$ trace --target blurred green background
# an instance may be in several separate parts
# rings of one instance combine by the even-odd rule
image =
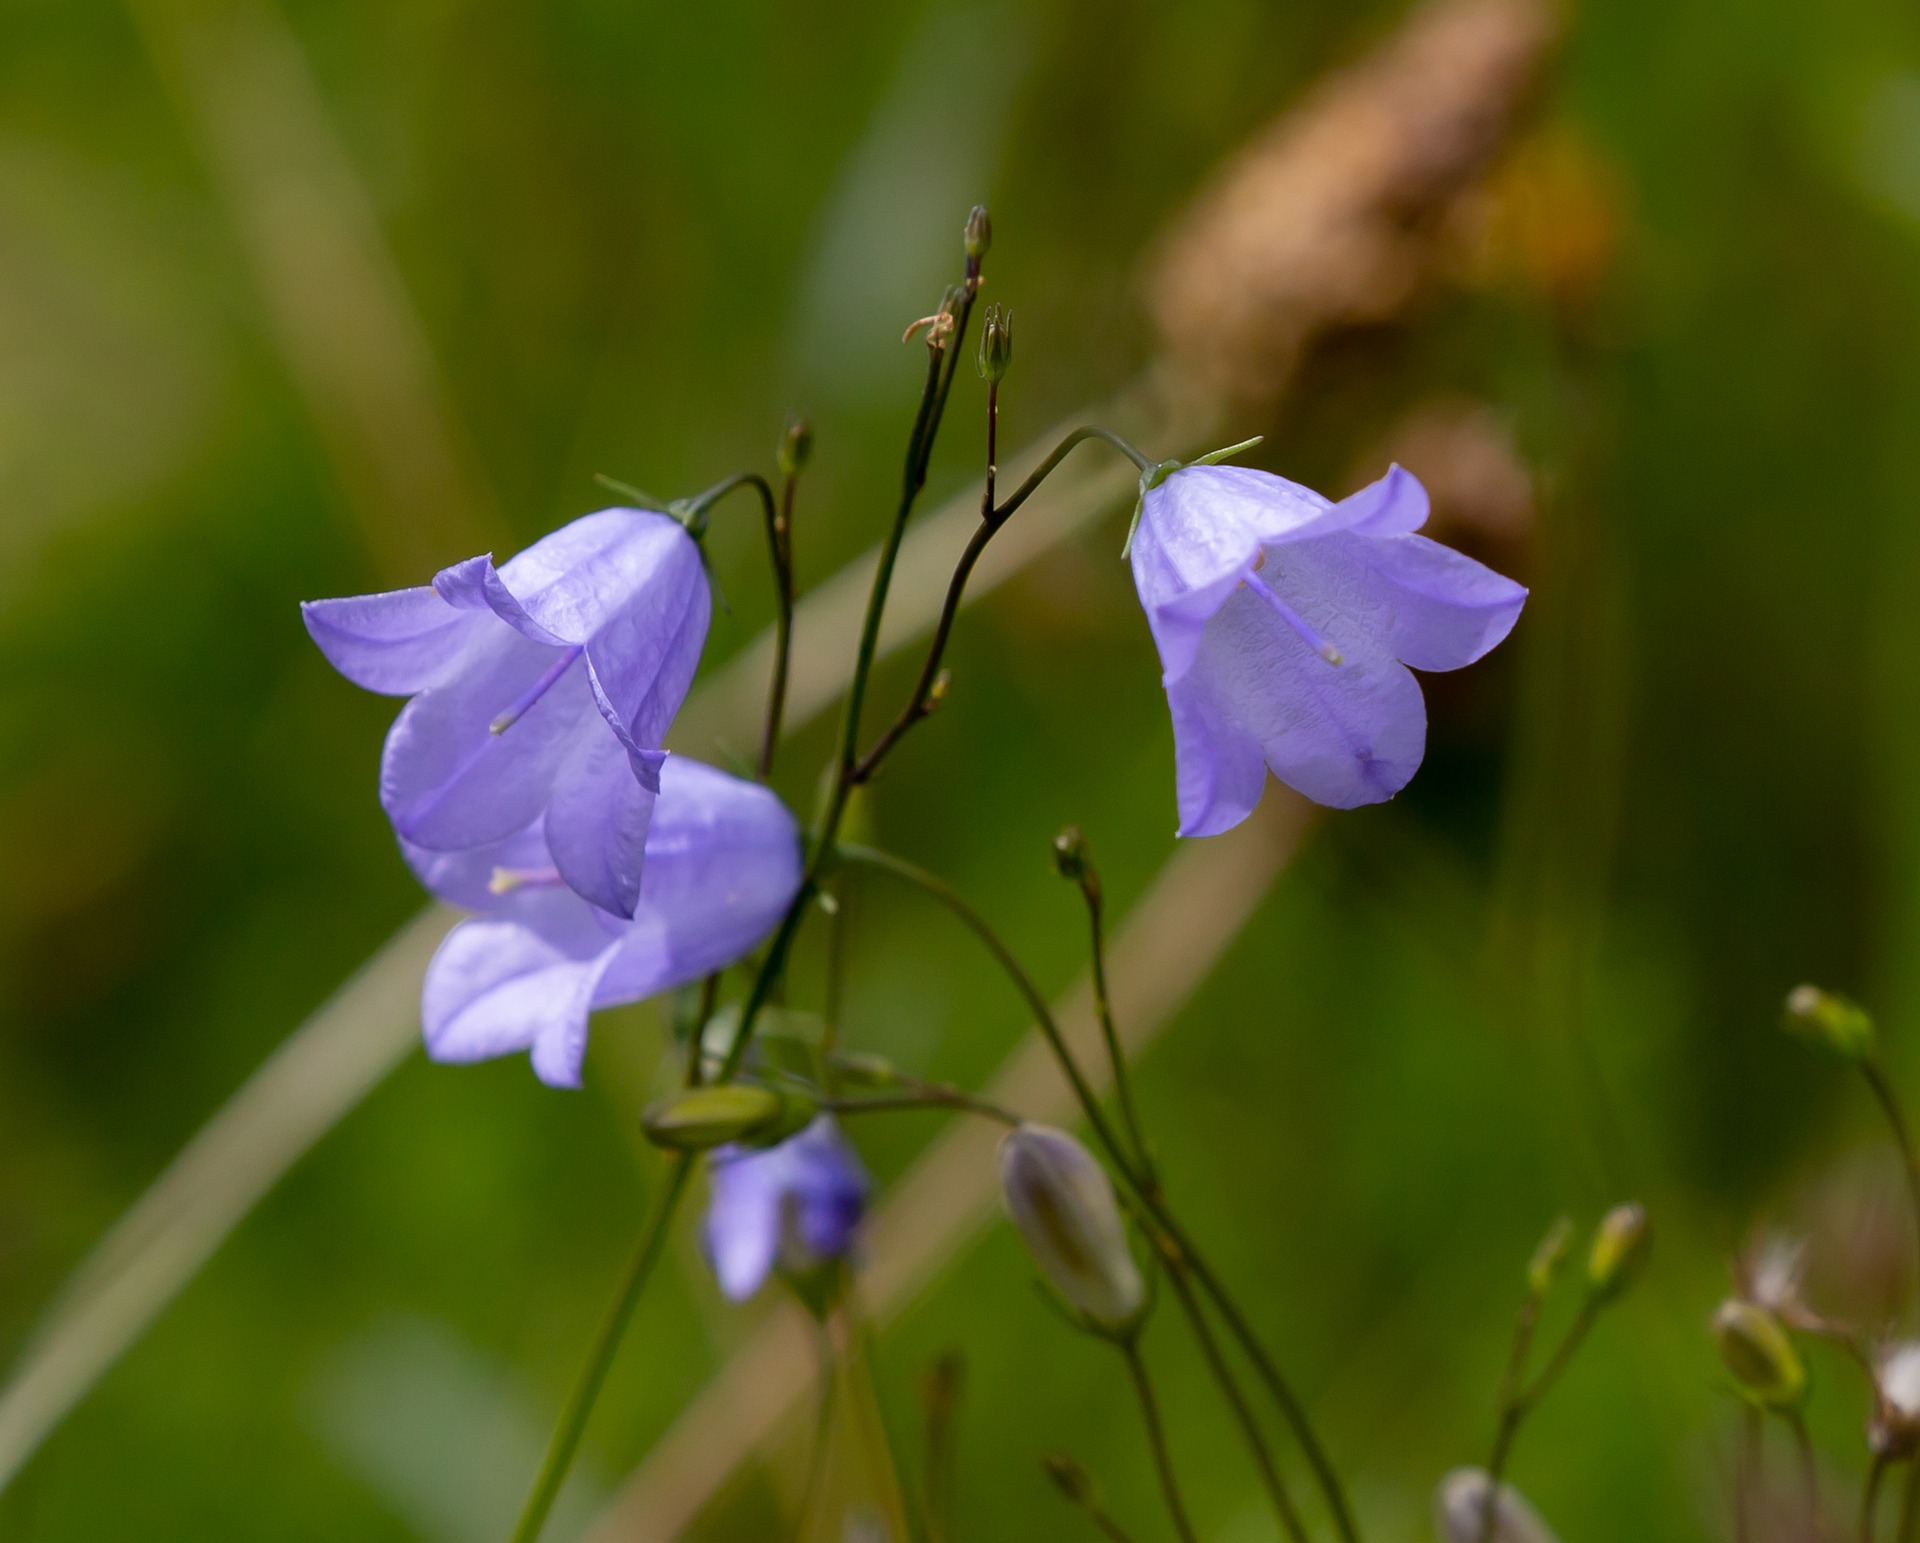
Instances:
[[[596,504],[595,471],[675,494],[769,459],[788,410],[818,426],[797,536],[802,583],[822,579],[882,529],[920,365],[897,334],[938,297],[970,202],[993,206],[992,293],[1020,315],[1004,432],[1013,444],[1124,380],[1147,356],[1135,285],[1140,251],[1214,164],[1314,78],[1390,29],[1397,7],[1326,0],[794,6],[352,0],[237,13],[167,0],[12,0],[0,10],[0,1126],[0,1362],[87,1247],[285,1034],[421,904],[376,807],[375,758],[393,707],[333,677],[298,626],[297,600],[419,581],[436,561],[513,548]],[[1856,993],[1882,1013],[1903,1085],[1920,1097],[1920,597],[1920,19],[1900,0],[1613,3],[1577,14],[1543,116],[1605,201],[1612,259],[1575,320],[1521,283],[1482,282],[1317,358],[1260,456],[1271,467],[1335,491],[1424,403],[1470,397],[1509,421],[1543,492],[1531,538],[1503,549],[1536,590],[1514,640],[1481,668],[1429,685],[1436,723],[1426,771],[1394,805],[1328,820],[1143,1069],[1144,1099],[1173,1183],[1310,1397],[1379,1538],[1422,1536],[1433,1480],[1485,1451],[1521,1262],[1552,1215],[1643,1197],[1659,1234],[1653,1269],[1523,1439],[1513,1474],[1570,1539],[1720,1537],[1732,1403],[1719,1388],[1703,1322],[1753,1221],[1871,1211],[1879,1133],[1857,1088],[1776,1033],[1778,998],[1804,976]],[[416,1056],[297,1169],[0,1499],[7,1539],[483,1539],[501,1534],[656,1176],[632,1121],[656,1020],[640,1009],[602,1018],[584,1094],[544,1090],[521,1061],[443,1070]],[[1055,829],[1083,824],[1122,912],[1172,850],[1172,744],[1149,641],[1118,563],[1123,511],[983,604],[961,629],[951,704],[905,748],[874,801],[879,835],[986,904],[1053,990],[1081,968],[1079,919],[1045,859]],[[958,1441],[962,1538],[1088,1537],[1034,1462],[1067,1444],[1147,1538],[1164,1535],[1118,1361],[1063,1331],[999,1227],[880,1343],[888,1419],[908,1433],[922,1370],[955,1343],[970,1363]],[[851,1036],[934,1075],[983,1078],[1025,1022],[946,920],[906,902],[865,909],[852,974]],[[588,1440],[581,1506],[633,1465],[744,1331],[707,1282],[689,1237],[648,1301]],[[1250,1543],[1272,1536],[1252,1477],[1170,1320],[1152,1346],[1204,1537]],[[362,236],[390,250],[398,284],[338,302],[391,318],[390,349],[356,358],[310,276]],[[768,618],[755,529],[738,510],[711,543],[732,608],[708,648],[720,662]],[[1857,1474],[1863,1388],[1836,1360],[1819,1364],[1815,1410],[1839,1484]],[[701,1535],[779,1537],[777,1485],[747,1474]],[[963,379],[933,493],[961,486],[978,460],[977,397]],[[936,1127],[917,1119],[859,1132],[876,1175],[895,1174]],[[291,160],[367,217],[342,236],[274,174]],[[783,787],[804,808],[826,743],[815,731],[790,747]],[[287,128],[317,104],[345,155]]]

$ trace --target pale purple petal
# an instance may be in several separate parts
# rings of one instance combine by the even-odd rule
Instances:
[[[555,777],[577,741],[588,730],[603,732],[588,688],[584,663],[576,660],[500,734],[491,727],[500,715],[519,706],[550,672],[559,654],[502,626],[492,626],[456,678],[417,695],[403,709],[388,737],[381,768],[381,801],[401,838],[432,850],[448,850],[500,841],[526,827],[543,809]]]
[[[311,636],[329,662],[349,680],[367,690],[389,695],[411,695],[442,683],[459,669],[475,641],[487,629],[485,620],[450,606],[429,586],[382,593],[302,603],[302,617]]]
[[[663,528],[650,527],[620,550],[628,564],[644,558],[649,566],[645,583],[636,582],[625,606],[608,612],[586,642],[591,682],[599,709],[623,742],[636,751],[658,747],[695,676],[710,621],[711,596],[696,545],[675,522],[662,519]],[[573,609],[585,612],[586,599],[572,595]]]
[[[870,1187],[861,1165],[830,1116],[821,1115],[803,1131],[770,1149],[727,1147],[715,1151],[710,1167],[711,1197],[704,1230],[707,1252],[723,1291],[732,1300],[744,1300],[757,1291],[776,1262],[800,1272],[846,1256],[854,1246]]]
[[[729,1160],[717,1156],[710,1166],[711,1197],[703,1234],[708,1256],[723,1293],[734,1302],[750,1298],[764,1282],[778,1255],[784,1197],[773,1176],[756,1165],[751,1154]]]
[[[521,898],[534,889],[546,887],[536,882],[551,871],[553,884],[559,883],[538,821],[504,840],[478,847],[442,852],[421,848],[402,839],[399,844],[404,858],[424,887],[441,900],[468,910],[511,913]],[[496,874],[518,876],[515,888],[505,890],[495,886]]]
[[[488,611],[533,642],[562,647],[566,642],[534,620],[507,587],[488,553],[444,569],[433,579],[433,590],[450,606],[473,612]]]
[[[437,1061],[464,1063],[531,1048],[536,1073],[554,1086],[578,1086],[593,989],[613,951],[612,941],[595,923],[586,907],[578,906],[582,914],[573,928],[558,923],[543,933],[514,921],[478,919],[461,923],[445,939],[428,967],[422,995],[423,1031],[429,1055]]]
[[[1418,670],[1447,671],[1473,663],[1506,638],[1515,624],[1528,595],[1526,588],[1458,552],[1414,534],[1363,543],[1368,590],[1388,619],[1386,639],[1397,658]]]
[[[1418,531],[1425,523],[1430,512],[1430,502],[1423,484],[1396,463],[1384,476],[1333,506],[1335,519],[1315,529],[1315,535],[1342,528],[1358,535],[1381,537]]]
[[[621,916],[632,917],[640,891],[651,819],[656,805],[659,780],[658,762],[644,759],[640,764],[603,724],[597,722],[592,732],[581,735],[554,781],[545,817],[545,838],[553,862],[567,884],[592,904]]]

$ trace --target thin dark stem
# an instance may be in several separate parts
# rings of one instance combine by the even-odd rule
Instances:
[[[1229,1367],[1181,1263],[1171,1263],[1167,1274],[1192,1328],[1203,1357],[1241,1429],[1284,1533],[1296,1543],[1306,1543],[1307,1533],[1256,1418]]]
[[[1196,1543],[1196,1538],[1181,1495],[1156,1398],[1143,1361],[1135,1343],[1127,1341],[1120,1344],[1137,1395],[1164,1496],[1175,1530],[1183,1543]]]
[[[852,769],[855,784],[869,780],[899,739],[931,711],[931,703],[948,642],[972,572],[990,540],[1077,445],[1093,439],[1115,446],[1145,472],[1153,470],[1153,462],[1117,435],[1100,427],[1083,427],[1068,434],[1005,503],[996,507],[993,502],[995,475],[993,437],[997,413],[989,413],[989,470],[981,520],[956,566],[919,676],[903,711]],[[991,387],[990,398],[997,410],[997,387]]]
[[[689,1089],[700,1086],[703,1075],[704,1043],[705,1028],[715,1012],[723,971],[714,971],[703,980],[695,1021],[689,1035],[684,1083]]]
[[[1916,1252],[1920,1255],[1920,1162],[1916,1162],[1916,1152],[1899,1100],[1883,1069],[1874,1060],[1861,1061],[1862,1073],[1887,1119],[1901,1155],[1912,1216]],[[1920,1290],[1920,1276],[1916,1276],[1916,1287]]]
[[[613,1361],[616,1350],[664,1246],[670,1224],[688,1184],[696,1159],[691,1155],[676,1157],[663,1191],[607,1313],[587,1359],[560,1415],[541,1469],[512,1537],[512,1543],[536,1543],[575,1457],[590,1414]]]
[[[1070,1464],[1079,1477],[1079,1483],[1071,1483],[1052,1466],[1053,1460],[1048,1463],[1048,1470],[1065,1497],[1083,1510],[1098,1529],[1113,1543],[1132,1543],[1132,1539],[1108,1513],[1077,1463],[1063,1454],[1057,1461]]]
[[[1735,1543],[1748,1543],[1751,1533],[1751,1500],[1760,1472],[1763,1434],[1762,1419],[1759,1410],[1748,1408],[1743,1413],[1741,1432],[1736,1458],[1733,1502]]]
[[[970,1096],[957,1089],[923,1084],[910,1093],[828,1098],[819,1106],[828,1112],[847,1115],[882,1112],[924,1111],[938,1109],[975,1114],[1011,1128],[1022,1123],[1021,1117],[1002,1107]]]
[[[773,665],[757,772],[760,781],[769,780],[782,727],[788,684],[794,601],[794,582],[792,560],[792,517],[797,484],[796,475],[785,476],[777,509],[770,499],[765,506],[767,536],[775,579],[776,617]]]
[[[1490,1481],[1483,1504],[1477,1543],[1491,1543],[1497,1516],[1497,1495],[1506,1464],[1522,1415],[1520,1400],[1522,1381],[1541,1306],[1541,1298],[1530,1292],[1521,1309],[1509,1360],[1501,1381],[1499,1418],[1488,1470]]]
[[[1819,1495],[1817,1461],[1812,1442],[1804,1420],[1798,1410],[1786,1410],[1782,1416],[1792,1432],[1800,1464],[1809,1543],[1819,1543],[1823,1533]]]
[[[806,1535],[811,1512],[826,1472],[837,1385],[835,1373],[835,1352],[829,1329],[824,1321],[816,1319],[814,1323],[818,1364],[819,1391],[805,1477],[796,1516],[795,1534],[797,1538]]]
[[[1877,1451],[1874,1456],[1867,1474],[1859,1512],[1859,1543],[1875,1543],[1878,1500],[1884,1478],[1891,1461],[1889,1454]]]
[[[1116,1095],[1142,1182],[1151,1189],[1158,1190],[1158,1180],[1135,1102],[1126,1057],[1118,1036],[1107,985],[1103,929],[1103,889],[1097,869],[1083,855],[1078,885],[1088,912],[1090,939],[1090,977],[1095,1010],[1112,1071]]]
[[[1024,998],[1105,1153],[1142,1202],[1143,1215],[1192,1271],[1279,1407],[1313,1472],[1344,1543],[1359,1543],[1359,1535],[1339,1477],[1313,1429],[1302,1404],[1234,1300],[1156,1191],[1150,1194],[1067,1044],[1044,996],[986,920],[950,886],[905,860],[871,848],[842,846],[841,856],[884,869],[917,885],[945,905],[985,944]]]
[[[1903,1494],[1895,1536],[1895,1543],[1914,1543],[1916,1522],[1920,1520],[1920,1459],[1909,1459],[1909,1470]]]

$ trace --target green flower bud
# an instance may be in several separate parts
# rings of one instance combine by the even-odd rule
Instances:
[[[1130,1248],[1111,1182],[1103,1167],[1070,1135],[1049,1127],[1023,1123],[1005,1136],[1000,1151],[1002,1187],[1007,1208],[1041,1274],[1067,1304],[1100,1329],[1117,1334],[1132,1329],[1146,1305],[1145,1285]]]
[[[1538,1300],[1547,1296],[1569,1257],[1574,1230],[1572,1218],[1563,1215],[1554,1222],[1533,1253],[1526,1269],[1529,1293]]]
[[[1078,826],[1068,826],[1057,835],[1053,843],[1054,857],[1057,870],[1062,877],[1071,881],[1079,881],[1086,872],[1087,845]]]
[[[778,468],[783,477],[792,478],[804,468],[810,459],[813,440],[811,425],[807,418],[797,415],[789,419],[777,455]]]
[[[1723,1302],[1712,1317],[1712,1331],[1723,1361],[1743,1394],[1761,1407],[1785,1411],[1796,1407],[1807,1392],[1807,1378],[1804,1366],[1785,1328],[1773,1314],[1754,1304],[1735,1297]]]
[[[986,255],[991,246],[992,232],[989,213],[985,206],[975,205],[970,211],[965,227],[964,235],[965,251],[968,258],[976,263]]]
[[[1435,1533],[1445,1543],[1481,1543],[1484,1537],[1495,1543],[1558,1543],[1555,1535],[1535,1510],[1510,1484],[1502,1483],[1492,1499],[1493,1523],[1490,1532],[1484,1529],[1492,1480],[1486,1470],[1476,1467],[1465,1467],[1453,1470],[1443,1478],[1435,1494]]]
[[[753,1084],[731,1083],[687,1090],[650,1105],[642,1114],[642,1130],[654,1144],[678,1151],[698,1151],[745,1139],[780,1119],[786,1111],[786,1101],[771,1089]]]
[[[899,1078],[897,1070],[890,1060],[873,1053],[872,1052],[837,1052],[830,1058],[830,1064],[843,1083],[851,1087],[870,1089],[885,1089],[898,1086]]]
[[[1859,1005],[1846,998],[1809,984],[1801,984],[1787,996],[1784,1006],[1784,1025],[1788,1032],[1851,1060],[1859,1061],[1871,1058],[1876,1050],[1876,1032],[1873,1020]]]
[[[983,379],[997,385],[1007,374],[1013,354],[1013,335],[1012,314],[1010,310],[995,304],[988,307],[979,341],[978,370]]]
[[[810,1094],[794,1087],[783,1087],[776,1095],[781,1103],[778,1113],[766,1123],[755,1128],[741,1138],[744,1144],[758,1148],[776,1145],[806,1128],[820,1113],[819,1102]]]
[[[1068,1454],[1056,1452],[1044,1455],[1041,1460],[1046,1473],[1067,1498],[1083,1506],[1098,1499],[1095,1486],[1090,1475],[1080,1463]]]
[[[1649,1242],[1646,1212],[1639,1204],[1620,1205],[1608,1212],[1597,1229],[1588,1262],[1589,1290],[1598,1298],[1611,1298],[1626,1288],[1643,1262]]]

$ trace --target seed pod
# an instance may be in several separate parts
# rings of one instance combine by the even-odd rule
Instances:
[[[1511,1485],[1503,1482],[1493,1500],[1494,1522],[1490,1533],[1483,1533],[1491,1479],[1485,1469],[1464,1466],[1448,1473],[1441,1481],[1435,1495],[1435,1533],[1442,1543],[1480,1543],[1484,1535],[1494,1543],[1557,1543],[1557,1538],[1537,1512]]]
[[[1712,1317],[1712,1331],[1726,1367],[1743,1394],[1757,1404],[1768,1409],[1785,1410],[1796,1407],[1804,1396],[1808,1385],[1804,1366],[1785,1328],[1771,1312],[1735,1297],[1723,1302]]]
[[[810,421],[803,416],[795,416],[788,421],[777,456],[778,469],[784,477],[795,477],[810,460],[813,439]]]
[[[1635,1202],[1616,1207],[1607,1213],[1598,1227],[1588,1263],[1589,1287],[1594,1296],[1606,1300],[1617,1295],[1629,1285],[1644,1259],[1648,1244],[1648,1225],[1644,1208]]]
[[[649,1140],[662,1147],[683,1151],[699,1151],[750,1137],[777,1121],[785,1110],[785,1100],[771,1089],[751,1084],[735,1083],[690,1089],[652,1104],[642,1114],[642,1127]]]
[[[1000,1155],[1003,1192],[1009,1213],[1045,1279],[1070,1306],[1106,1332],[1123,1333],[1136,1323],[1145,1305],[1145,1285],[1131,1252],[1111,1182],[1104,1170],[1073,1137],[1050,1127],[1022,1123],[1003,1140]]]
[[[978,350],[978,372],[984,380],[997,384],[1007,375],[1013,354],[1013,328],[1011,311],[996,304],[988,308],[983,325]]]
[[[970,211],[964,230],[964,243],[966,255],[976,263],[986,255],[991,245],[992,231],[989,213],[985,206],[976,205]]]
[[[1859,1005],[1846,998],[1809,984],[1802,984],[1794,989],[1785,1000],[1783,1023],[1788,1032],[1850,1060],[1863,1061],[1871,1058],[1876,1050],[1877,1037],[1873,1020]]]

